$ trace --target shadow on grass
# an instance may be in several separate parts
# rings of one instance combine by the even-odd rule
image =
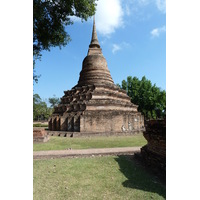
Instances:
[[[166,198],[166,187],[164,183],[160,183],[162,182],[154,175],[150,173],[140,164],[138,162],[133,156],[123,155],[119,155],[115,160],[118,162],[120,169],[119,169],[124,175],[128,180],[127,180],[121,184],[125,187],[137,189],[149,192],[156,193],[164,198]]]

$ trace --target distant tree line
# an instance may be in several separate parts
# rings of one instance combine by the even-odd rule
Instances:
[[[140,81],[137,77],[134,77],[128,76],[127,79],[122,81],[121,85],[117,84],[120,88],[126,90],[128,95],[131,99],[131,102],[137,105],[138,105],[138,111],[139,111],[144,115],[145,119],[156,119],[161,118],[161,119],[166,117],[166,91],[161,89],[154,84],[153,86],[151,82],[151,81],[147,79],[144,75]]]
[[[54,110],[54,106],[58,105],[59,101],[60,102],[59,98],[56,98],[55,95],[51,98],[48,98],[48,102],[50,103],[50,107],[48,107],[46,102],[42,100],[38,94],[34,94],[33,97],[33,120],[36,121],[44,120],[48,120],[48,119],[52,114]]]

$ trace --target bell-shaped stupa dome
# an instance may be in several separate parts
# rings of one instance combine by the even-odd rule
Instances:
[[[80,75],[78,83],[76,86],[80,86],[98,84],[104,84],[108,85],[112,84],[113,85],[114,83],[110,74],[110,72],[107,66],[107,62],[102,53],[102,51],[100,47],[97,36],[95,23],[95,19],[94,17],[93,24],[93,29],[91,42],[89,46],[88,54],[87,55],[84,59],[82,65],[82,70],[80,73]]]

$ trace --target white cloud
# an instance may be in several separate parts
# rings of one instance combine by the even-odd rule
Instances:
[[[125,5],[124,6],[124,10],[126,15],[129,16],[135,14],[133,15],[138,15],[140,18],[142,14],[143,15],[144,15],[143,8],[148,7],[146,6],[152,5],[154,4],[159,11],[165,14],[166,12],[166,0],[126,0],[125,2],[125,0],[123,1]]]
[[[152,38],[157,37],[159,37],[161,33],[166,31],[166,27],[164,26],[162,27],[156,28],[154,29],[150,32],[152,37]]]
[[[142,6],[146,6],[151,3],[155,3],[157,8],[159,9],[157,10],[161,10],[160,11],[165,13],[166,11],[166,0],[137,0],[139,5]]]
[[[115,54],[115,52],[121,50],[121,47],[119,45],[115,44],[113,44],[112,53]]]
[[[128,16],[133,15],[133,14],[139,18],[144,19],[149,19],[150,15],[149,14],[145,17],[143,16],[145,12],[141,11],[141,8],[153,3],[161,12],[165,13],[166,9],[166,0],[113,0],[100,0],[96,1],[97,4],[95,17],[96,23],[96,27],[98,34],[109,37],[112,33],[114,33],[116,29],[124,27],[125,23],[123,18],[125,14],[126,15]],[[81,22],[81,19],[77,17],[73,16],[71,19],[76,22]],[[152,35],[159,36],[158,30],[152,30]],[[88,21],[93,21],[91,17]]]
[[[127,16],[130,16],[131,14],[130,8],[126,3],[125,8],[125,12]]]
[[[148,0],[138,0],[138,2],[141,6],[145,6],[149,4],[151,2]]]
[[[164,13],[166,12],[166,0],[156,0],[156,5],[159,10]]]
[[[127,48],[131,46],[130,44],[126,42],[123,42],[119,44],[113,44],[112,47],[112,53],[115,54],[116,52],[125,48]]]
[[[74,22],[81,22],[81,18],[74,16],[70,16],[70,19]]]
[[[124,23],[123,18],[124,14],[122,6],[122,0],[100,0],[96,1],[97,4],[95,18],[97,33],[100,34],[104,36],[108,36],[108,37],[113,33],[114,33],[117,28],[120,28],[124,26]],[[75,22],[81,22],[81,19],[75,16],[70,16],[71,20]],[[93,22],[93,18],[92,17],[87,21]],[[129,12],[128,7],[127,7],[125,11],[125,12]]]
[[[123,27],[123,15],[124,15],[120,0],[98,0],[97,3],[97,8],[95,17],[96,23],[97,32],[105,36],[109,36],[112,33],[118,28]]]

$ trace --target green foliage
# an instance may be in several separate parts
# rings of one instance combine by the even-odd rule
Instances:
[[[39,95],[38,94],[34,94],[33,97],[33,120],[47,120],[51,114],[52,114],[53,110],[52,108],[48,108],[46,102],[42,101]]]
[[[95,12],[95,0],[33,0],[33,80],[36,84],[40,75],[36,75],[35,70],[35,60],[40,59],[42,55],[41,53],[44,49],[50,51],[50,48],[58,46],[60,48],[67,45],[71,39],[69,34],[66,31],[66,26],[73,24],[73,22],[69,16],[74,16],[78,17],[82,19],[82,21],[88,19],[88,17],[93,16]]]
[[[75,16],[79,17],[83,20],[87,20],[88,17],[94,15],[95,11],[95,0],[34,0],[33,3],[33,51],[34,59],[37,59],[41,57],[41,50],[50,50],[51,47],[59,46],[60,48],[65,45],[71,40],[69,34],[65,30],[65,26],[73,24],[73,22],[70,18],[70,16]]]
[[[120,88],[121,87],[120,84],[117,83],[116,86]]]
[[[121,88],[127,91],[127,83],[124,79],[122,82],[122,84]]]
[[[54,95],[53,96],[53,97],[48,99],[49,103],[50,103],[52,108],[55,106],[56,106],[60,103],[60,99],[58,98]]]
[[[147,77],[143,76],[141,80],[140,80],[136,77],[127,76],[127,81],[123,80],[122,83],[121,88],[127,91],[127,93],[131,98],[131,102],[139,106],[138,109],[144,115],[146,119],[150,119],[163,118],[166,116],[166,92],[164,89],[163,91],[154,84],[153,86],[151,82],[151,81],[145,78]]]
[[[35,69],[35,60],[33,60],[33,80],[34,82],[32,83],[36,82],[34,83],[38,83],[38,79],[39,79],[41,75],[37,75]]]

